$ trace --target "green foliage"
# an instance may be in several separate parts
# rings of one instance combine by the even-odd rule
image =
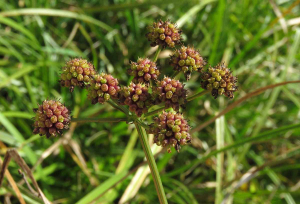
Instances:
[[[70,139],[65,142],[57,138],[46,139],[32,134],[33,110],[45,99],[59,99],[72,110],[72,116],[80,118],[124,118],[124,114],[106,104],[92,106],[88,99],[86,90],[75,89],[72,94],[58,83],[61,68],[67,60],[77,57],[86,58],[93,62],[98,73],[104,71],[119,79],[120,84],[127,85],[130,77],[126,73],[131,61],[137,61],[138,57],[153,57],[155,53],[146,38],[147,26],[160,19],[175,21],[183,32],[184,45],[194,46],[207,61],[213,66],[220,62],[227,64],[238,79],[239,90],[234,93],[235,98],[231,100],[221,96],[215,100],[208,94],[187,103],[185,117],[190,119],[190,125],[195,128],[226,108],[230,104],[249,93],[262,87],[280,82],[300,79],[300,56],[299,1],[263,1],[259,0],[217,1],[208,0],[196,1],[132,1],[128,0],[82,1],[11,1],[5,0],[0,2],[0,149],[2,160],[7,147],[15,147],[30,167],[34,167],[33,173],[41,189],[49,200],[59,203],[85,203],[96,198],[97,203],[118,203],[122,197],[129,199],[129,203],[158,203],[155,187],[149,172],[145,170],[144,154],[133,124],[128,126],[125,122],[85,123],[78,123],[69,134]],[[268,90],[257,96],[251,98],[231,110],[218,120],[217,126],[212,124],[199,131],[193,133],[193,143],[183,147],[179,153],[159,153],[156,160],[169,203],[211,203],[225,199],[232,203],[296,203],[300,202],[299,188],[296,184],[299,180],[299,152],[300,94],[299,83],[294,83]],[[163,75],[171,76],[173,72],[168,58],[172,50],[164,48],[158,57],[157,63]],[[202,91],[199,74],[193,73],[191,78],[187,83],[182,73],[179,79],[185,82],[189,95]],[[28,186],[18,184],[19,188],[27,203],[41,203],[41,201],[26,190]],[[11,161],[8,169],[16,182],[21,180],[17,165]],[[2,194],[14,193],[6,178],[0,190],[0,202],[4,202]],[[243,174],[258,166],[258,174],[243,183]],[[11,203],[19,203],[17,197],[12,196]],[[285,16],[281,20],[277,17],[278,12]],[[152,151],[159,151],[154,145]]]

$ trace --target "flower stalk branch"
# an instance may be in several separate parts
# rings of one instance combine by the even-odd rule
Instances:
[[[137,120],[134,123],[137,129],[139,136],[148,164],[150,168],[153,179],[158,196],[160,204],[166,204],[168,203],[166,197],[162,183],[158,169],[153,155],[148,141],[147,135],[144,130],[141,126]]]
[[[160,53],[162,49],[160,45],[158,48],[159,49],[157,49],[153,59],[153,62],[156,62]]]
[[[108,122],[118,122],[127,121],[127,118],[72,118],[71,122],[85,123],[90,122],[95,122],[99,123]]]

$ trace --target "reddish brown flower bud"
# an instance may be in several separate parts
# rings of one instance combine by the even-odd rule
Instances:
[[[91,76],[95,74],[94,66],[91,63],[84,59],[79,58],[75,58],[67,62],[65,66],[62,69],[63,71],[60,77],[60,84],[65,87],[69,87],[71,92],[73,92],[75,86],[78,86],[82,88],[89,83]]]
[[[69,111],[61,102],[53,100],[45,100],[41,106],[40,104],[37,110],[35,110],[36,116],[35,115],[34,129],[33,133],[35,134],[46,135],[48,139],[51,136],[57,136],[57,134],[61,134],[61,130],[64,129],[68,129],[68,127],[70,120],[70,115]]]
[[[202,80],[201,84],[202,88],[211,91],[212,95],[215,99],[216,98],[220,95],[224,95],[231,99],[234,98],[233,91],[234,93],[237,89],[238,91],[237,81],[237,77],[234,77],[231,72],[229,68],[228,68],[223,64],[216,65],[218,66],[208,68],[207,72],[202,73]]]
[[[134,76],[133,82],[137,84],[138,83],[142,83],[149,84],[150,80],[157,80],[157,78],[160,74],[160,72],[156,66],[156,63],[155,63],[151,61],[147,58],[143,59],[144,58],[139,58],[137,62],[131,62],[131,66],[129,70],[128,68],[128,73],[133,76]]]
[[[157,99],[156,100],[155,103],[158,104],[158,103],[165,102],[165,108],[171,108],[171,106],[174,110],[179,111],[179,107],[184,105],[186,102],[187,91],[184,89],[184,85],[177,80],[169,78],[170,77],[165,77],[162,81],[158,81],[157,83],[157,87],[153,87],[153,98]]]
[[[118,80],[114,78],[110,75],[108,74],[102,73],[98,75],[93,75],[90,80],[90,86],[88,89],[88,98],[92,100],[92,104],[96,104],[97,102],[102,104],[107,101],[111,98],[117,98],[120,90],[120,88],[118,85]]]
[[[181,70],[184,74],[187,80],[189,80],[192,72],[195,71],[201,72],[206,63],[202,56],[194,48],[182,46],[181,48],[176,50],[173,54],[170,59],[170,63],[174,68],[174,70],[180,72]]]
[[[154,134],[154,143],[155,143],[159,146],[167,147],[170,154],[171,150],[170,148],[173,146],[179,153],[181,146],[191,142],[191,138],[189,133],[188,133],[190,128],[187,122],[183,117],[182,115],[175,112],[176,111],[171,111],[165,112],[164,110],[164,112],[154,119],[154,123],[150,125],[150,129],[146,131],[149,133]]]
[[[148,113],[148,107],[152,104],[151,100],[151,96],[148,92],[148,88],[143,84],[135,84],[132,81],[128,87],[123,87],[120,93],[120,104],[123,105],[128,105],[131,112],[132,111],[133,112],[139,117],[144,113]]]
[[[176,27],[177,26],[171,23],[172,22],[166,21],[164,22],[160,20],[159,22],[154,22],[153,25],[147,27],[149,32],[145,35],[151,43],[151,46],[154,47],[158,45],[162,46],[163,48],[168,47],[174,48],[176,44],[179,44],[181,40],[181,35],[182,31]]]

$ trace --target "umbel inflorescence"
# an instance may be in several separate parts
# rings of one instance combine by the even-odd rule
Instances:
[[[174,147],[179,153],[181,146],[186,145],[186,144],[191,142],[191,137],[189,133],[190,128],[187,121],[184,119],[182,114],[169,110],[171,111],[165,111],[158,116],[159,117],[154,118],[154,122],[150,127],[147,132],[150,133],[154,134],[154,143],[155,143],[159,146],[167,147],[169,153],[171,151],[170,147]]]
[[[98,103],[102,104],[107,101],[111,98],[117,98],[120,90],[119,84],[118,80],[113,77],[113,76],[109,74],[101,73],[102,74],[97,74],[92,76],[90,80],[90,85],[88,89],[88,98],[91,99],[92,104],[94,104]]]
[[[156,87],[153,88],[153,93],[156,103],[159,103],[164,102],[165,104],[165,109],[172,108],[177,111],[179,111],[180,106],[183,106],[186,102],[187,91],[184,87],[184,83],[183,85],[179,80],[172,79],[168,77],[164,77],[163,80],[157,82]]]
[[[174,68],[174,70],[180,72],[181,70],[184,74],[187,80],[189,80],[193,71],[196,71],[201,72],[203,68],[206,64],[206,62],[203,58],[198,51],[191,47],[187,47],[183,46],[179,49],[175,50],[170,59],[170,63]]]
[[[233,94],[237,89],[237,78],[233,76],[229,68],[222,64],[204,69],[207,63],[197,50],[190,46],[184,46],[181,42],[181,35],[182,31],[172,22],[159,20],[148,27],[147,39],[151,42],[151,46],[159,46],[158,50],[153,61],[148,58],[138,58],[137,61],[132,61],[127,71],[133,78],[131,82],[127,82],[128,86],[121,86],[118,79],[109,74],[96,72],[93,65],[85,59],[77,58],[68,61],[62,69],[60,77],[60,84],[64,87],[69,87],[72,93],[74,88],[78,86],[87,89],[88,97],[92,104],[109,102],[109,104],[126,114],[129,122],[138,122],[146,128],[148,133],[154,134],[154,143],[160,146],[167,148],[169,153],[172,146],[179,152],[181,147],[191,142],[190,127],[184,118],[182,113],[187,102],[187,91],[184,83],[180,81],[176,77],[160,76],[167,68],[157,69],[156,59],[161,49],[168,48],[174,49],[172,55],[170,56],[169,63],[173,68],[175,76],[181,73],[183,73],[187,81],[195,71],[200,73],[199,86],[206,90],[210,91],[215,98],[221,94],[233,99]],[[52,136],[56,136],[61,133],[63,129],[67,129],[70,121],[70,111],[58,101],[51,100],[47,100],[35,110],[36,114],[34,125],[34,132],[48,137]],[[151,125],[147,124],[144,119],[155,114],[159,110],[165,110],[155,117]],[[155,105],[160,107],[156,110],[149,112]],[[174,48],[180,44],[180,48]]]
[[[147,86],[144,84],[139,83],[137,84],[131,82],[129,86],[127,87],[123,87],[120,93],[120,104],[123,105],[127,105],[129,106],[129,110],[133,112],[139,117],[141,117],[143,113],[147,113],[148,112],[148,108],[152,105],[152,99]]]
[[[131,80],[135,83],[142,83],[149,84],[151,80],[152,80],[156,81],[158,77],[160,74],[160,72],[157,67],[155,62],[153,62],[147,58],[143,59],[144,58],[139,58],[137,62],[131,62],[131,65],[129,70],[128,71],[130,75],[134,76],[133,80]]]
[[[83,87],[90,82],[91,77],[95,75],[96,74],[94,68],[94,67],[91,63],[84,59],[79,58],[75,58],[67,62],[65,66],[62,69],[62,73],[60,77],[60,82],[61,86],[69,87],[71,92],[73,92],[75,86]]]
[[[237,82],[237,78],[233,76],[229,68],[228,68],[223,64],[218,64],[217,66],[208,68],[208,71],[202,73],[202,80],[201,84],[202,88],[211,91],[212,97],[213,95],[216,99],[219,95],[224,95],[228,97],[228,98],[232,98],[234,97],[233,92],[235,92],[238,88],[236,84]]]
[[[150,26],[148,26],[148,31],[149,31],[146,35],[146,36],[151,43],[150,46],[154,47],[158,45],[164,47],[162,48],[169,47],[174,48],[175,46],[176,45],[180,43],[181,39],[181,35],[182,31],[181,30],[177,28],[177,26],[169,21],[161,21],[161,20],[157,22],[152,23],[154,24]]]
[[[38,108],[34,110],[36,114],[35,119],[34,125],[34,129],[33,133],[36,134],[40,134],[41,136],[46,135],[48,139],[51,136],[56,136],[62,134],[62,130],[70,128],[69,127],[70,117],[70,113],[68,109],[59,101],[51,100],[45,100]]]

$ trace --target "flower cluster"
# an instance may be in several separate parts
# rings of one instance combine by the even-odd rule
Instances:
[[[158,146],[167,147],[168,149],[169,154],[171,151],[170,147],[172,146],[179,152],[181,146],[191,142],[191,137],[189,133],[188,133],[190,128],[187,122],[183,117],[183,115],[175,112],[176,111],[172,111],[166,112],[164,110],[164,112],[154,119],[154,123],[149,127],[148,133],[150,133],[154,134],[154,144],[155,142]]]
[[[176,25],[173,24],[168,21],[161,21],[161,20],[158,22],[154,22],[153,25],[148,27],[148,31],[149,31],[146,35],[146,36],[151,43],[151,46],[154,47],[158,45],[162,46],[164,48],[168,46],[169,47],[174,48],[176,44],[179,44],[181,39],[181,33],[182,31],[177,28]]]
[[[90,85],[88,89],[88,98],[92,100],[92,104],[96,104],[97,102],[101,104],[102,104],[107,101],[111,98],[117,98],[120,90],[120,87],[117,85],[119,84],[117,79],[113,78],[114,77],[109,74],[102,73],[93,76],[90,81]]]
[[[220,64],[214,67],[210,67],[206,72],[202,73],[202,80],[201,84],[202,88],[211,91],[212,97],[213,95],[215,99],[216,98],[220,95],[224,95],[228,97],[228,98],[232,98],[234,97],[233,92],[235,92],[238,88],[236,84],[237,82],[237,78],[233,76],[229,68],[227,68],[224,64]]]
[[[61,102],[53,100],[46,100],[36,109],[34,109],[35,114],[36,113],[34,125],[34,129],[33,133],[35,134],[46,135],[48,139],[51,136],[57,136],[57,134],[61,134],[63,129],[68,129],[70,120],[70,115],[69,111]]]
[[[157,80],[158,75],[159,77],[160,72],[156,66],[156,63],[151,61],[147,58],[143,59],[144,58],[139,58],[137,62],[131,62],[131,66],[129,70],[128,71],[130,75],[134,76],[133,82],[136,83],[147,83],[147,85],[150,81],[151,80]]]
[[[169,78],[170,77],[164,77],[164,79],[160,81],[157,82],[156,87],[153,88],[153,95],[156,100],[156,104],[159,102],[165,102],[165,109],[172,108],[177,111],[179,111],[179,107],[185,104],[186,102],[187,90],[185,89],[183,84],[177,80]]]
[[[143,84],[136,84],[131,82],[129,87],[123,87],[120,93],[120,104],[124,105],[128,105],[131,112],[133,112],[139,117],[144,113],[148,113],[148,108],[151,104],[151,96],[148,92],[148,87]]]
[[[199,53],[198,51],[193,48],[189,47],[182,46],[181,48],[176,50],[173,54],[170,59],[170,63],[174,68],[174,70],[180,72],[181,70],[184,74],[187,80],[189,80],[193,71],[197,71],[200,72],[206,64],[205,60],[203,58]]]
[[[67,62],[63,69],[60,82],[63,87],[69,87],[72,92],[75,86],[83,87],[88,89],[88,97],[94,104],[98,103],[102,104],[112,98],[115,99],[116,104],[111,104],[115,107],[121,105],[128,105],[130,111],[140,117],[152,106],[164,103],[164,110],[159,116],[154,119],[154,123],[149,126],[148,132],[154,134],[154,142],[160,146],[167,147],[169,153],[172,145],[178,152],[182,146],[192,141],[189,132],[190,127],[187,122],[179,112],[181,106],[183,108],[186,103],[187,91],[182,83],[178,80],[167,77],[159,80],[160,75],[160,71],[157,67],[156,63],[147,58],[140,58],[135,62],[131,62],[128,72],[134,78],[129,86],[120,88],[118,80],[111,75],[103,73],[99,74],[95,72],[93,65],[84,59],[75,58]],[[214,67],[210,67],[207,71],[203,71],[206,62],[199,52],[192,47],[182,45],[181,48],[175,50],[170,57],[170,64],[176,72],[183,72],[186,79],[190,79],[192,72],[201,72],[201,88],[211,91],[211,94],[216,98],[221,94],[233,99],[233,94],[237,89],[237,78],[233,76],[230,70],[224,64],[220,64]],[[51,100],[44,102],[36,111],[35,124],[34,133],[38,133],[42,135],[50,136],[60,134],[62,129],[66,129],[70,120],[68,109],[63,106],[60,102]],[[161,20],[148,27],[146,36],[151,43],[151,46],[160,46],[162,49],[168,47],[173,48],[180,43],[182,31],[169,21],[161,21]],[[128,115],[125,107],[116,107]],[[135,116],[130,118],[136,120]],[[151,113],[145,115],[148,116],[153,114]]]
[[[60,77],[60,82],[61,86],[68,87],[69,87],[71,92],[73,92],[75,86],[84,87],[86,83],[88,83],[89,82],[91,77],[95,74],[94,66],[86,60],[84,59],[79,58],[75,58],[67,62],[65,66],[62,69],[62,73]]]

